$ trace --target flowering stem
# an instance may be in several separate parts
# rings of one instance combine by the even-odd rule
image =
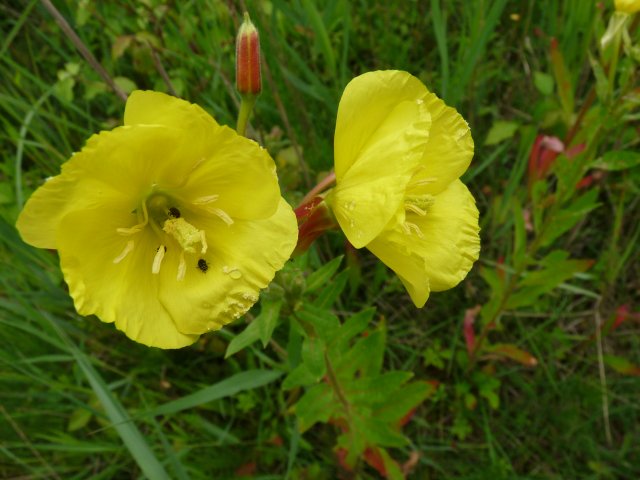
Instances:
[[[317,195],[325,190],[329,186],[335,182],[336,178],[335,171],[331,171],[328,175],[307,193],[298,206],[302,206],[309,202]]]
[[[256,101],[257,96],[253,95],[242,95],[242,98],[240,108],[238,115],[237,126],[237,132],[239,135],[246,136],[246,129],[248,124],[248,120],[250,116]]]

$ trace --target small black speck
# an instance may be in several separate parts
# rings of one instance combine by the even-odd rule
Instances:
[[[164,249],[165,253],[167,251],[167,247],[165,246],[164,245]],[[156,251],[159,251],[160,247],[161,246],[157,247]]]
[[[170,207],[169,210],[169,216],[173,217],[174,218],[180,218],[181,216],[181,214],[179,210],[175,207]]]
[[[197,265],[197,267],[205,274],[209,267],[207,262],[203,259],[199,259]]]

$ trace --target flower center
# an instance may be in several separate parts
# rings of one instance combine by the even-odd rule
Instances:
[[[154,191],[141,201],[141,205],[135,210],[139,223],[131,227],[116,229],[119,234],[125,236],[133,236],[148,227],[155,233],[160,241],[151,265],[151,271],[154,275],[159,273],[167,251],[179,251],[179,260],[177,276],[177,280],[184,280],[187,266],[185,254],[197,255],[198,259],[193,262],[195,268],[206,274],[208,262],[199,256],[206,254],[208,248],[205,231],[196,227],[186,219],[183,214],[189,209],[181,210],[182,202],[163,192]],[[227,213],[220,209],[209,206],[219,198],[216,194],[210,196],[198,198],[189,205],[190,209],[197,209],[220,218],[226,225],[230,225],[234,222]],[[117,264],[124,260],[134,247],[134,240],[128,240],[124,250],[112,261]]]
[[[405,219],[402,225],[403,231],[408,235],[415,233],[419,238],[423,238],[424,236],[418,224],[410,221],[412,214],[421,217],[423,217],[427,215],[429,209],[434,201],[434,197],[429,194],[409,194],[405,196],[404,204],[405,214]]]

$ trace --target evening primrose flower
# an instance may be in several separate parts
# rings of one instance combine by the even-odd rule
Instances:
[[[431,291],[442,291],[453,287],[464,278],[479,256],[479,237],[478,212],[473,197],[459,178],[469,166],[473,153],[473,141],[467,124],[461,116],[432,93],[415,77],[403,71],[378,71],[366,73],[354,79],[347,85],[339,105],[334,145],[336,187],[327,194],[326,199],[348,240],[357,248],[366,247],[398,275],[416,306],[423,307]]]
[[[96,314],[103,322],[112,322],[130,338],[146,345],[164,348],[178,348],[191,344],[204,332],[218,329],[244,314],[258,299],[259,290],[266,287],[288,258],[296,243],[297,229],[295,214],[281,197],[273,160],[258,144],[219,124],[200,107],[160,93],[137,91],[132,93],[126,104],[124,126],[92,136],[83,149],[63,165],[61,174],[50,179],[32,195],[18,219],[17,226],[22,238],[32,246],[58,250],[63,274],[77,310],[82,315]]]

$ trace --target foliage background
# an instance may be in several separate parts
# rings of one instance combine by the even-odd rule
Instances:
[[[321,239],[308,255],[292,263],[279,280],[286,298],[272,341],[266,349],[256,342],[225,360],[226,347],[247,325],[242,321],[181,351],[161,351],[134,344],[107,324],[75,314],[53,252],[36,250],[22,243],[12,225],[25,199],[96,131],[120,124],[123,105],[65,36],[39,1],[4,1],[0,8],[0,327],[0,470],[1,478],[161,478],[166,470],[171,478],[379,478],[379,471],[360,460],[350,473],[341,464],[336,446],[339,427],[324,422],[300,433],[300,413],[292,408],[304,390],[280,388],[291,366],[282,351],[295,352],[288,324],[303,306],[325,298],[324,309],[344,319],[373,305],[370,332],[385,332],[384,371],[404,370],[436,387],[402,430],[410,441],[390,451],[411,478],[632,478],[640,477],[640,368],[638,330],[640,206],[638,200],[638,53],[621,54],[616,64],[597,46],[612,13],[612,3],[582,0],[372,1],[174,1],[54,2],[119,87],[163,90],[201,104],[222,123],[234,125],[238,101],[233,89],[234,35],[245,8],[262,34],[264,90],[252,121],[253,131],[276,159],[284,195],[294,204],[332,165],[332,134],[341,91],[353,76],[374,69],[404,69],[416,75],[469,121],[476,144],[475,160],[464,179],[476,197],[481,214],[483,248],[480,261],[460,287],[432,296],[425,309],[415,310],[397,279],[367,252],[346,248],[339,232]],[[526,170],[537,133],[566,138],[583,112],[574,143],[587,145],[578,174],[590,173],[591,183],[579,191],[560,167],[534,189]],[[318,293],[308,283],[310,273],[344,253],[338,292]],[[474,325],[476,340],[487,335],[482,352],[467,349],[473,313],[464,314],[476,305],[484,305]],[[568,227],[549,238],[548,231],[560,224]],[[638,46],[636,18],[629,31]],[[525,224],[523,212],[533,217],[531,227]],[[522,281],[538,271],[537,281]]]

